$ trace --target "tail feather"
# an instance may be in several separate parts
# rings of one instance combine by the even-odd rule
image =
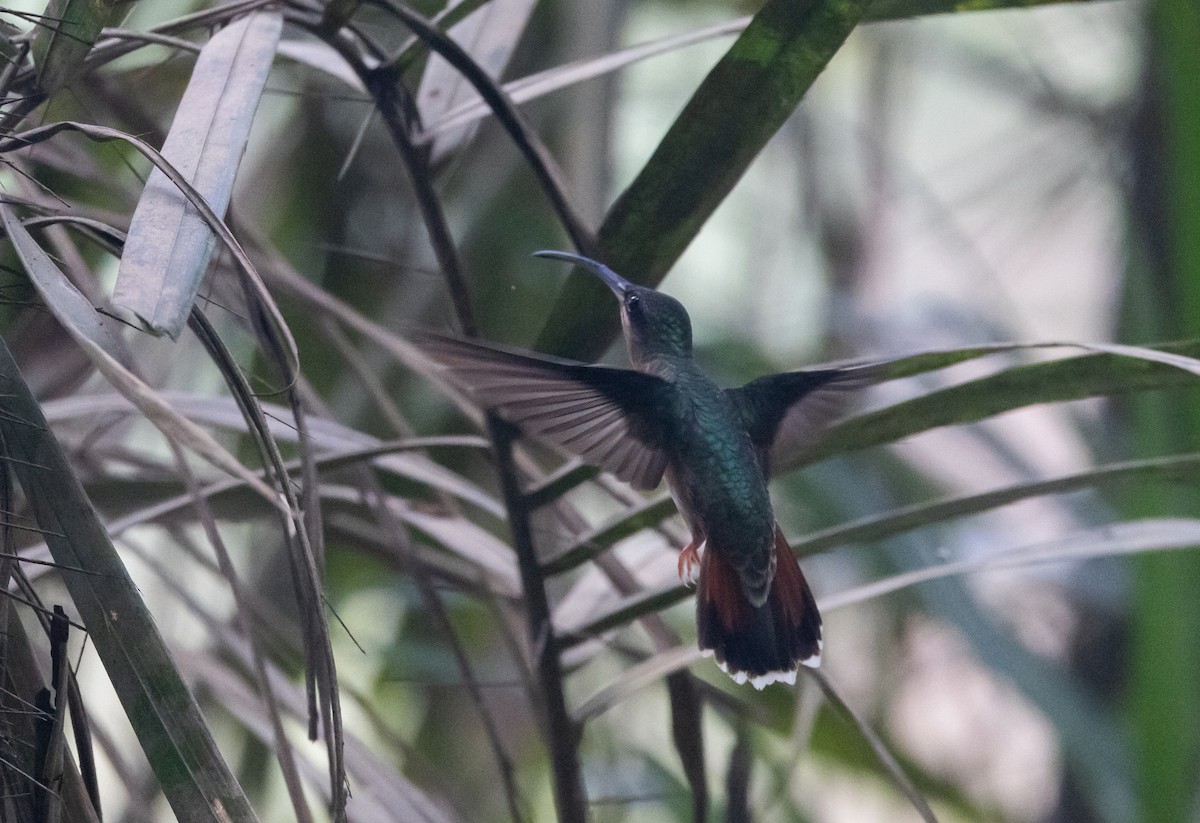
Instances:
[[[821,620],[814,598],[787,542],[776,527],[776,570],[766,602],[760,607],[753,606],[744,591],[733,565],[723,557],[720,547],[708,545],[701,561],[697,597],[697,619],[700,650],[713,653],[718,664],[739,684],[749,680],[757,689],[777,680],[793,684],[799,664],[819,667],[821,647]]]

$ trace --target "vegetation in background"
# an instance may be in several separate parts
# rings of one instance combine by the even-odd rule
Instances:
[[[747,17],[718,3],[671,15],[709,18],[642,45],[618,46],[619,32],[655,4],[593,3],[240,0],[217,5],[52,0],[43,8],[7,8],[0,32],[0,208],[5,262],[0,387],[5,599],[0,599],[0,820],[47,820],[653,820],[862,819],[1176,821],[1197,817],[1200,722],[1195,716],[1199,520],[1195,512],[1200,246],[1200,14],[1192,0],[1051,3],[1005,0],[768,0]],[[699,332],[703,357],[732,382],[801,362],[758,323],[800,291],[824,302],[796,334],[823,358],[879,358],[889,381],[788,465],[774,492],[828,617],[826,669],[761,693],[734,686],[695,652],[688,590],[674,577],[675,551],[688,541],[668,494],[643,495],[518,434],[445,384],[408,332],[443,327],[590,361],[616,338],[616,308],[599,284],[527,259],[533,249],[563,247],[603,260],[634,281],[657,286],[690,246],[754,264],[679,286],[690,294],[754,295]],[[963,292],[1023,286],[974,279],[990,246],[900,159],[906,104],[920,95],[923,26],[965,17],[1000,39],[1041,4],[1063,19],[1119,6],[1137,24],[1142,61],[1121,93],[1091,96],[987,43],[941,40],[949,76],[1014,101],[1076,142],[1019,158],[1019,177],[1051,192],[1021,219],[1051,234],[1070,234],[1063,154],[1100,158],[1090,171],[1122,204],[1108,319],[1092,339],[1030,339],[1019,322],[967,300],[900,345],[902,305],[873,306],[906,263],[883,250],[939,236],[960,248],[950,266],[930,252],[914,268]],[[699,42],[716,62],[686,64],[686,93],[658,111],[654,147],[629,161],[638,125],[622,119],[620,82],[643,60],[686,54]],[[769,168],[738,252],[712,225]],[[922,230],[888,221],[901,190],[935,216]],[[1001,150],[978,161],[999,189],[1018,176]],[[837,106],[864,109],[854,140],[837,140]],[[856,61],[860,80],[819,83],[830,61]],[[1012,776],[997,764],[1006,745],[1040,767]],[[1100,303],[1059,270],[1069,310]]]

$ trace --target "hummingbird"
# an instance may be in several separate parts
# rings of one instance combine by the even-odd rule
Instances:
[[[524,432],[559,446],[642,490],[656,488],[665,477],[692,538],[679,554],[678,569],[683,581],[695,584],[698,646],[738,683],[762,688],[775,681],[794,684],[799,665],[818,667],[822,653],[822,622],[814,596],[773,514],[768,485],[773,459],[812,439],[838,405],[834,394],[863,384],[866,367],[825,368],[766,375],[737,388],[722,389],[694,362],[690,316],[679,301],[652,288],[634,284],[596,260],[561,251],[537,251],[533,256],[567,261],[600,278],[618,298],[624,341],[633,370],[592,365],[431,333],[420,334],[416,343],[462,388]]]

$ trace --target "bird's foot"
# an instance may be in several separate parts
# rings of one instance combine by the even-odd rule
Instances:
[[[678,573],[681,580],[685,585],[692,586],[696,584],[700,559],[701,541],[693,540],[680,551],[678,562]]]

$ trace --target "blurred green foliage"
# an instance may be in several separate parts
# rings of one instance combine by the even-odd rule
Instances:
[[[814,0],[741,3],[418,3],[166,3],[121,5],[55,2],[1,30],[5,212],[22,223],[5,242],[3,335],[61,450],[55,482],[82,488],[154,620],[175,662],[163,681],[149,684],[101,639],[104,610],[79,603],[74,572],[0,559],[10,619],[30,631],[39,662],[6,652],[0,735],[3,819],[35,819],[32,775],[45,777],[22,713],[49,677],[50,646],[34,605],[64,604],[97,641],[70,640],[94,734],[108,819],[162,817],[160,792],[179,819],[337,819],[346,784],[351,820],[582,820],[562,790],[574,777],[549,751],[577,755],[592,820],[723,819],[897,820],[920,813],[896,785],[910,779],[942,820],[1175,821],[1196,818],[1200,738],[1196,551],[1155,551],[1185,544],[1197,520],[1192,469],[1165,461],[1104,468],[1133,458],[1190,457],[1198,450],[1194,361],[1200,274],[1200,8],[1191,0],[1062,3]],[[670,507],[570,465],[541,444],[520,441],[514,458],[523,488],[554,488],[506,510],[481,411],[446,387],[406,337],[417,328],[462,328],[464,296],[486,338],[598,359],[617,334],[612,297],[527,256],[573,235],[627,276],[678,295],[692,310],[704,363],[729,384],[820,359],[881,358],[893,377],[774,486],[777,508],[793,543],[816,531],[819,553],[802,560],[828,609],[825,676],[867,729],[842,721],[805,679],[796,691],[738,689],[695,655],[689,594],[674,581],[674,551],[688,539]],[[101,352],[74,343],[89,305],[110,316],[122,244],[153,163],[135,140],[97,142],[102,126],[158,146],[188,115],[178,103],[212,34],[249,11],[282,14],[285,27],[224,219],[237,243],[218,243],[193,309],[204,316],[174,342],[129,329],[119,339],[137,380],[116,381]],[[205,779],[157,758],[166,739],[112,697],[105,677],[127,706],[185,683],[185,757],[201,756],[254,806],[219,807]],[[483,64],[506,53],[489,71],[497,83],[544,71],[516,115],[489,102],[465,131],[438,130],[466,62]],[[46,501],[22,462],[5,540],[24,558],[63,561],[42,529],[64,495]],[[529,514],[537,557],[573,559],[536,570],[554,624],[534,629],[510,525]],[[66,819],[88,819],[86,746],[70,741],[62,794]],[[869,587],[957,563],[1006,571],[932,581],[883,597]],[[1182,360],[1135,352],[977,347],[1074,339],[1153,346]],[[1120,528],[1144,522],[1155,536],[1124,559],[1079,561],[1072,537],[1096,535],[1089,557],[1130,553]],[[15,468],[21,455],[31,416],[7,401],[2,443]],[[562,642],[559,717],[537,664],[550,636]],[[216,122],[169,162],[181,163],[229,134]],[[462,47],[457,56],[413,17],[415,8]],[[153,630],[122,625],[140,650],[156,643]],[[63,8],[86,33],[52,34]],[[626,50],[668,32],[643,63]],[[439,74],[429,44],[460,64]],[[176,219],[210,225],[181,199]],[[473,440],[410,440],[450,432]]]

